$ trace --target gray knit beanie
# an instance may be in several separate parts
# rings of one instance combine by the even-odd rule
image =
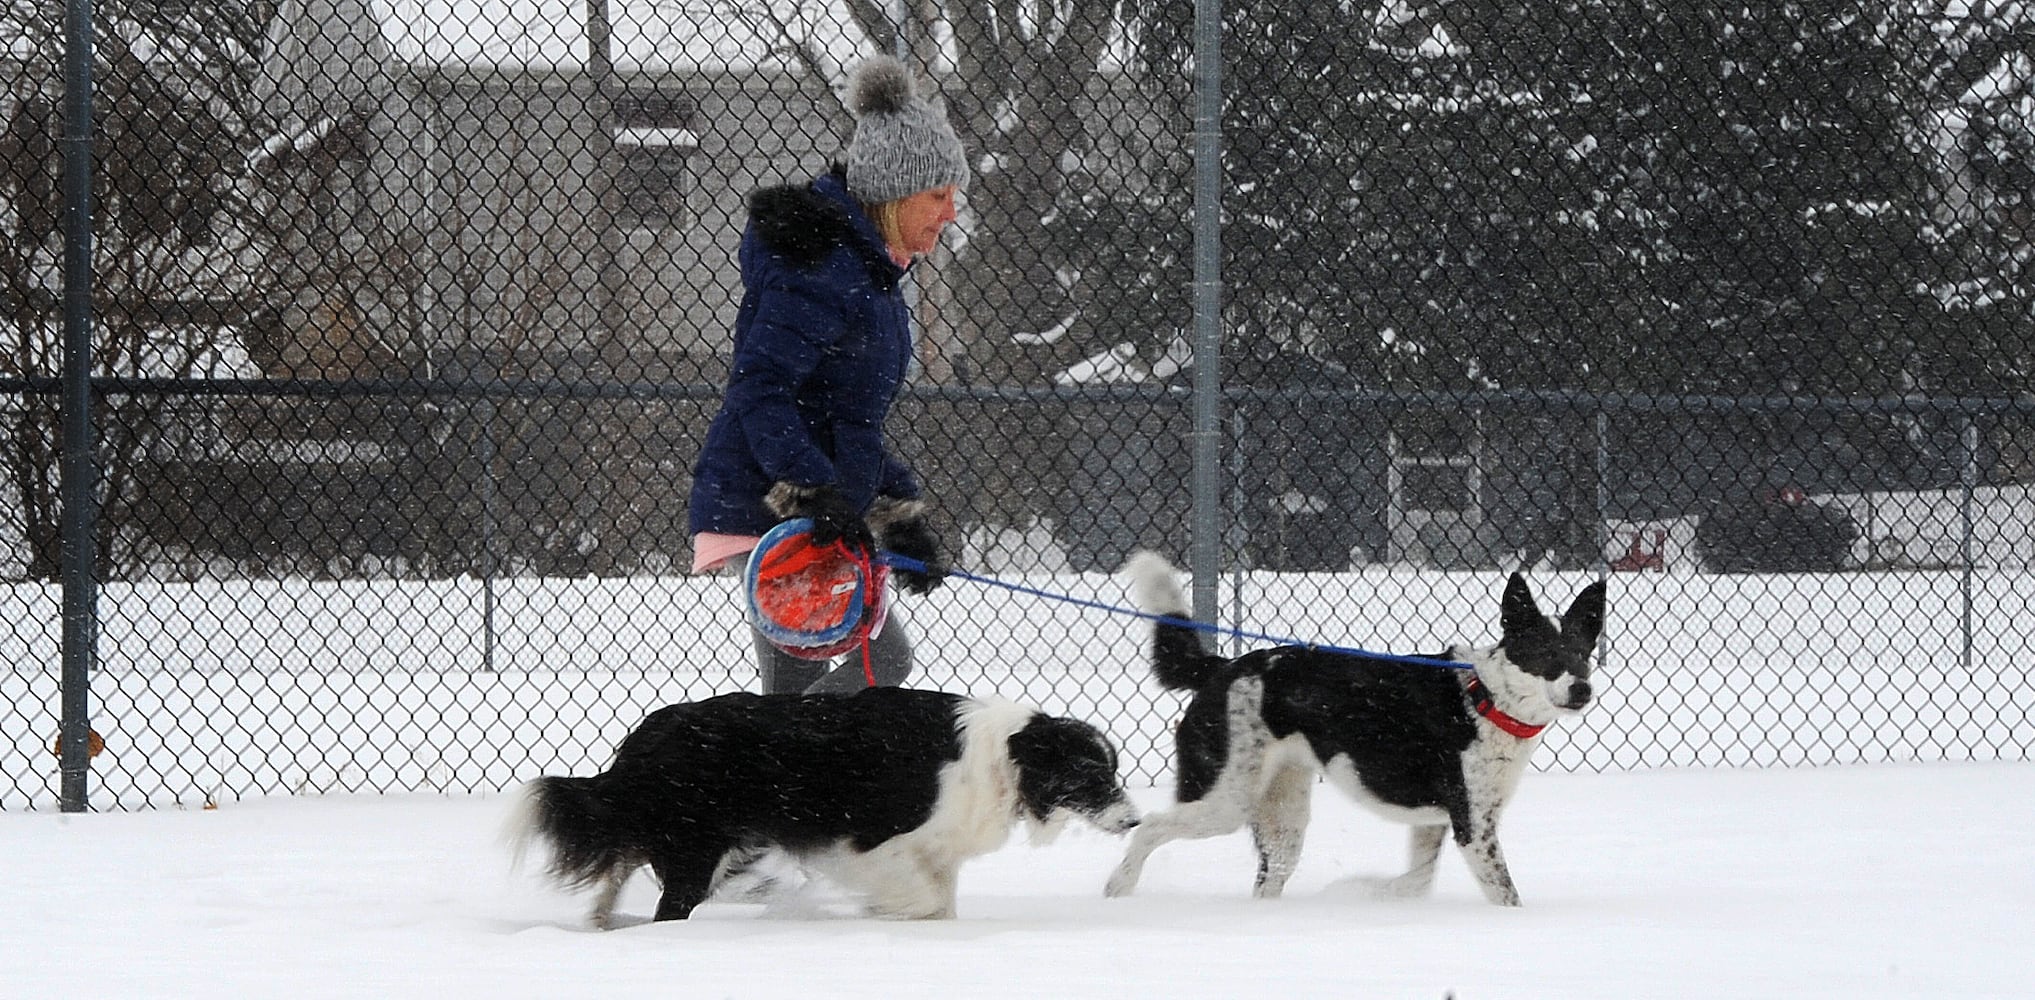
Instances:
[[[863,62],[851,75],[848,86],[848,107],[858,121],[844,158],[849,191],[868,204],[880,204],[921,191],[950,185],[963,186],[970,176],[965,150],[944,115],[916,94],[910,73],[898,59],[881,55]]]

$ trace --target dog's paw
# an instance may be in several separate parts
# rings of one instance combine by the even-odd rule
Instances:
[[[953,905],[890,910],[871,908],[868,912],[869,916],[879,919],[902,921],[942,920],[956,919],[957,911]]]
[[[717,902],[744,904],[767,904],[800,888],[807,880],[803,871],[795,861],[780,853],[774,852],[761,855],[722,878],[715,887],[712,897]]]
[[[1487,888],[1484,893],[1488,901],[1495,905],[1509,907],[1517,907],[1521,905],[1521,901],[1516,889],[1509,886],[1495,888]]]
[[[1126,871],[1119,870],[1110,877],[1104,889],[1105,898],[1120,898],[1128,896],[1134,892],[1138,880],[1136,875]]]
[[[800,885],[798,880],[764,874],[732,878],[717,891],[714,897],[715,901],[737,904],[766,904]]]
[[[1355,877],[1345,881],[1369,898],[1385,900],[1401,900],[1421,898],[1428,895],[1432,887],[1431,880],[1411,878],[1405,875],[1394,877]]]

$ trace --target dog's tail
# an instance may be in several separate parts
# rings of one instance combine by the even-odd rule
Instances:
[[[502,833],[516,867],[521,867],[533,842],[543,840],[550,846],[549,874],[560,883],[574,889],[631,873],[639,863],[629,845],[623,824],[617,822],[616,809],[602,793],[602,778],[547,776],[530,781],[521,788]]]
[[[1207,653],[1195,628],[1163,621],[1155,624],[1152,661],[1155,678],[1163,688],[1175,690],[1196,690],[1207,684],[1227,662],[1225,658]],[[1144,613],[1186,619],[1191,615],[1187,597],[1179,585],[1175,568],[1162,556],[1146,549],[1132,554],[1122,571],[1129,578],[1133,603]]]

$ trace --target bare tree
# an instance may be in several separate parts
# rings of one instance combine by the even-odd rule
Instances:
[[[93,366],[97,375],[170,378],[243,374],[244,347],[230,339],[233,327],[249,318],[251,267],[270,243],[261,214],[232,183],[249,130],[244,98],[252,41],[260,35],[247,7],[234,3],[157,4],[118,0],[98,5],[95,45]],[[28,54],[10,81],[11,109],[0,144],[0,197],[10,209],[0,230],[0,298],[10,307],[9,350],[0,353],[0,372],[22,378],[53,377],[59,370],[61,255],[63,251],[59,96],[64,59],[61,11],[17,0],[5,12]],[[173,448],[206,434],[164,396],[131,394],[111,397],[98,429],[103,510],[115,529],[101,534],[99,562],[106,573],[133,556],[137,471],[152,449]],[[4,413],[8,423],[1,463],[23,505],[30,578],[52,578],[57,570],[57,458],[60,448],[53,400],[34,398]]]

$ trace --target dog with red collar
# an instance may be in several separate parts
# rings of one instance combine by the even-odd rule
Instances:
[[[1250,824],[1259,858],[1255,895],[1277,898],[1295,869],[1306,830],[1312,786],[1319,775],[1384,817],[1412,826],[1409,870],[1375,884],[1384,896],[1420,896],[1431,891],[1441,844],[1451,833],[1485,896],[1496,905],[1519,905],[1519,897],[1498,842],[1498,822],[1547,726],[1563,715],[1580,712],[1592,699],[1591,662],[1605,623],[1606,588],[1602,580],[1585,587],[1558,620],[1543,615],[1523,577],[1512,574],[1501,597],[1501,640],[1490,648],[1454,649],[1436,659],[1463,663],[1464,669],[1306,646],[1282,646],[1228,658],[1205,652],[1195,629],[1182,622],[1189,610],[1173,566],[1149,552],[1135,555],[1126,568],[1139,609],[1162,617],[1155,627],[1152,668],[1161,687],[1193,693],[1176,731],[1177,804],[1145,819],[1106,888],[1107,896],[1132,893],[1152,852],[1169,841],[1226,835]]]

